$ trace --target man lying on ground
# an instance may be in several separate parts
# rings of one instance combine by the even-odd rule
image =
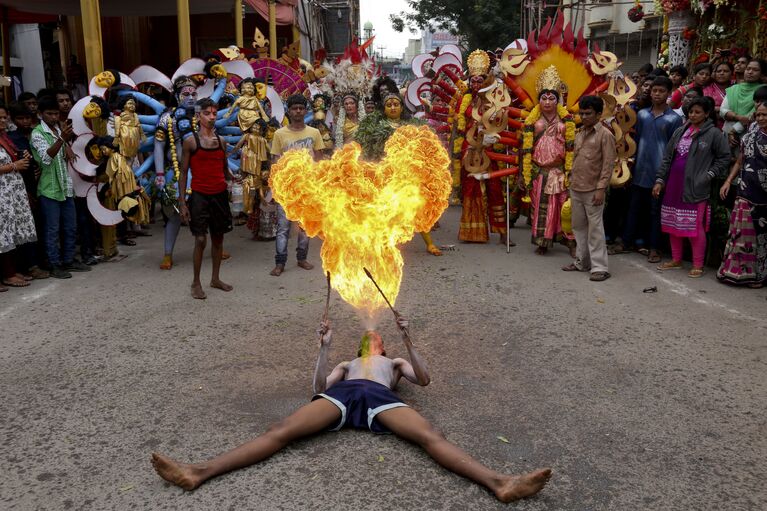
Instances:
[[[417,412],[404,403],[392,390],[403,376],[411,382],[423,386],[429,385],[430,379],[426,366],[407,335],[407,320],[400,316],[396,319],[411,361],[387,358],[381,337],[374,331],[365,332],[356,358],[350,362],[341,362],[327,376],[327,365],[332,333],[329,322],[323,322],[320,327],[321,345],[314,377],[314,397],[310,403],[303,406],[287,418],[271,426],[265,433],[234,449],[205,462],[185,465],[157,453],[152,453],[152,464],[162,478],[186,490],[193,490],[210,478],[260,462],[282,449],[295,440],[330,429],[335,431],[343,427],[366,428],[376,433],[393,433],[420,446],[440,465],[491,490],[500,501],[507,502],[534,495],[542,489],[551,476],[551,470],[547,468],[520,475],[501,474],[484,466],[448,440]]]

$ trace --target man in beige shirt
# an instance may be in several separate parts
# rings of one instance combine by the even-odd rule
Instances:
[[[578,101],[582,125],[575,139],[574,160],[570,178],[570,197],[572,209],[572,225],[577,245],[575,262],[563,267],[563,271],[591,271],[590,281],[604,281],[610,277],[607,262],[607,252],[603,221],[603,214],[606,192],[616,158],[616,143],[613,133],[599,122],[603,109],[603,100],[595,96],[585,96]]]

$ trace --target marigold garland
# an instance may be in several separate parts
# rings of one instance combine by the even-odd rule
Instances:
[[[459,109],[458,122],[458,129],[463,133],[466,129],[466,112],[468,108],[471,103],[472,98],[471,94],[465,94],[462,99],[460,105]]]
[[[523,178],[526,186],[529,187],[533,180],[537,177],[539,170],[538,166],[533,163],[532,156],[534,141],[534,126],[541,116],[540,104],[537,104],[532,110],[524,122],[522,151],[523,155],[522,167]],[[574,155],[575,129],[575,123],[572,115],[563,105],[557,105],[557,111],[559,119],[565,123],[565,155],[564,172],[566,182],[569,178],[569,173],[572,168]]]

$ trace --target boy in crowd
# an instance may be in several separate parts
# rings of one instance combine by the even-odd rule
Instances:
[[[672,110],[667,101],[673,87],[671,80],[667,77],[659,76],[654,79],[650,92],[651,106],[638,111],[635,128],[637,139],[637,150],[630,195],[628,212],[622,240],[617,240],[610,253],[615,254],[624,253],[635,244],[640,245],[639,252],[648,257],[648,262],[656,264],[662,261],[659,248],[661,235],[660,224],[660,201],[652,196],[652,187],[666,146],[675,130],[682,125],[683,119]]]
[[[33,156],[41,170],[37,191],[44,220],[44,237],[48,260],[51,266],[51,276],[62,279],[71,277],[70,271],[80,272],[91,271],[89,267],[74,259],[76,238],[76,218],[72,180],[66,170],[65,153],[69,149],[67,142],[73,140],[75,136],[70,125],[64,124],[63,128],[59,128],[59,107],[54,97],[46,97],[41,99],[39,106],[42,122],[32,130],[30,142]]]
[[[312,154],[315,160],[319,159],[324,148],[322,137],[318,129],[305,125],[304,120],[307,108],[307,99],[301,95],[292,95],[287,101],[289,125],[281,128],[276,131],[272,142],[271,151],[273,163],[277,161],[284,152],[293,149],[308,149]],[[287,219],[284,209],[278,203],[277,208],[277,226],[275,268],[269,273],[273,276],[279,276],[283,273],[287,259],[287,252],[288,240],[292,222]],[[314,266],[306,260],[308,252],[309,239],[304,230],[299,227],[298,236],[297,256],[298,266],[306,270],[311,270]]]

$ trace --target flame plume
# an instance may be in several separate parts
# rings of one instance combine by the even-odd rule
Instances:
[[[393,305],[396,301],[402,277],[403,258],[397,245],[409,241],[416,232],[428,231],[447,207],[452,181],[448,168],[449,157],[436,135],[426,126],[404,126],[397,129],[386,143],[384,159],[378,163],[360,161],[361,147],[356,143],[348,144],[334,154],[332,159],[314,162],[308,150],[287,151],[272,168],[270,183],[274,198],[284,209],[288,219],[299,222],[309,236],[318,236],[324,240],[321,252],[323,270],[331,272],[333,286],[347,303],[372,315],[375,310],[387,306],[364,272],[363,266],[369,269]]]

